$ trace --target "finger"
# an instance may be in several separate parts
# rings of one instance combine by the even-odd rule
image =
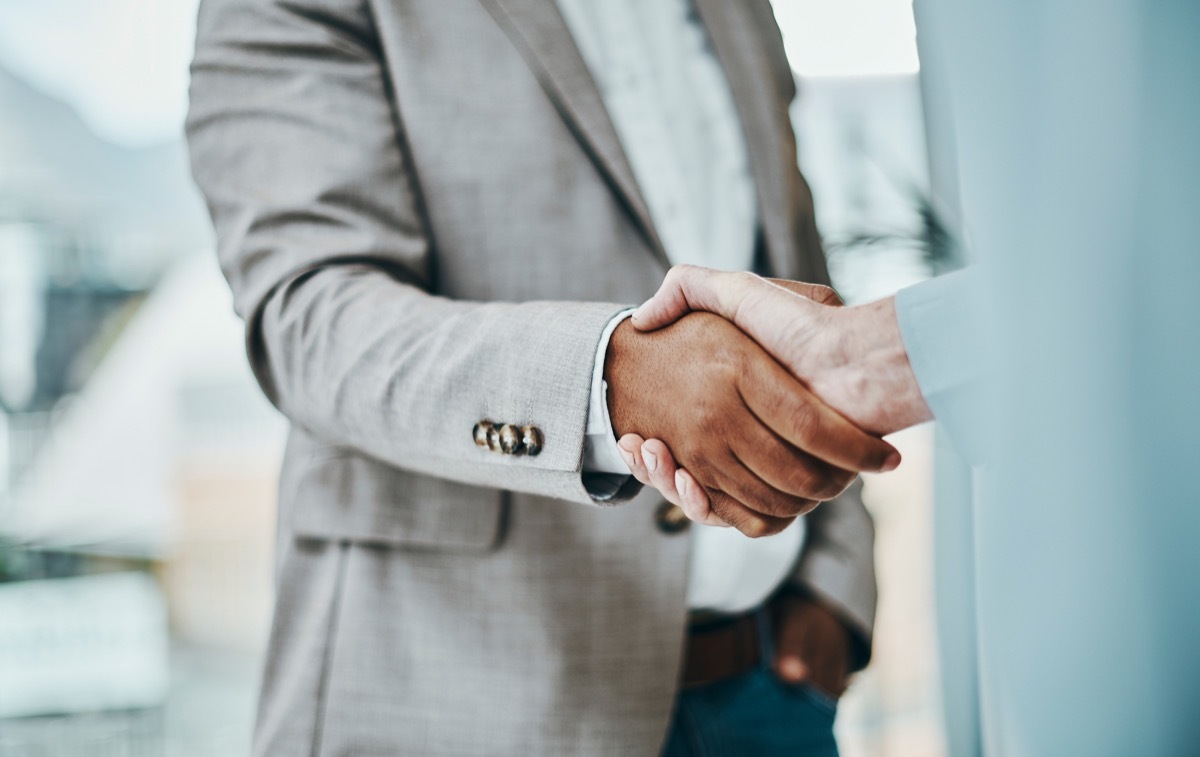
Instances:
[[[644,463],[641,452],[644,441],[638,434],[627,434],[618,441],[618,447],[625,462],[633,476],[641,483],[645,485],[651,485],[649,472]]]
[[[631,317],[632,322],[638,330],[653,330],[670,324],[691,310],[681,281],[691,275],[684,266],[675,266],[670,269],[656,293],[647,301],[635,310]]]
[[[707,493],[714,513],[730,526],[752,538],[759,538],[779,533],[789,526],[795,519],[794,517],[782,518],[768,515],[750,508],[730,495],[720,490],[709,488]]]
[[[839,307],[845,304],[836,291],[830,287],[823,285],[791,280],[770,278],[766,279],[770,283],[823,305]]]
[[[856,473],[823,462],[789,444],[770,429],[755,420],[737,431],[738,439],[731,444],[732,452],[751,473],[768,485],[786,494],[820,502],[832,499],[842,493],[856,478]]]
[[[670,324],[690,311],[701,310],[712,312],[732,320],[743,299],[758,287],[773,287],[760,277],[744,272],[726,272],[688,265],[680,265],[672,268],[667,274],[657,293],[632,314],[634,327],[643,331],[656,329]]]
[[[716,483],[720,490],[734,498],[748,508],[762,515],[780,519],[793,519],[797,516],[807,514],[819,504],[819,500],[792,495],[778,490],[766,483],[745,466],[736,456],[732,455],[730,464],[722,468]]]
[[[708,496],[703,487],[685,469],[677,469],[675,474],[676,488],[680,495],[681,501],[680,505],[690,520],[709,526],[722,527],[730,526],[713,512]]]
[[[650,439],[643,444],[641,450],[642,459],[649,473],[650,485],[657,489],[670,503],[682,506],[682,500],[676,489],[675,482],[675,473],[677,466],[669,449],[662,441],[655,439]]]
[[[839,468],[859,472],[880,472],[894,470],[900,464],[900,453],[892,445],[859,429],[826,405],[793,378],[773,360],[757,362],[762,369],[743,372],[739,387],[744,402],[765,425],[791,444],[816,458]]]

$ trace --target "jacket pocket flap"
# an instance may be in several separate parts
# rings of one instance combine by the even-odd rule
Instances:
[[[347,453],[331,456],[311,458],[303,464],[292,490],[291,531],[296,537],[336,541],[344,540],[384,546],[475,551],[485,551],[496,546],[500,536],[504,494],[496,490],[475,487],[404,471],[362,456]]]

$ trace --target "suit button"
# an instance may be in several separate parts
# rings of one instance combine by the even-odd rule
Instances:
[[[499,431],[495,424],[488,424],[486,431],[487,445],[490,450],[494,452],[499,452],[501,448],[500,446]]]
[[[522,450],[522,436],[518,428],[510,424],[505,424],[499,428],[499,443],[502,450],[505,454],[512,455],[519,454]]]
[[[526,453],[530,456],[536,456],[542,451],[543,445],[543,436],[541,431],[536,426],[528,425],[520,428],[521,438],[521,443]]]
[[[660,531],[669,534],[679,533],[688,528],[691,522],[680,507],[669,502],[663,502],[656,511],[656,523]]]
[[[488,447],[488,429],[493,425],[487,421],[481,421],[474,426],[472,431],[474,442],[477,446],[485,448]]]

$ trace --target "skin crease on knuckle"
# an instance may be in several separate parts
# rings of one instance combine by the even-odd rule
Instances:
[[[812,509],[814,503],[809,500],[788,496],[774,490],[759,480],[726,481],[719,489],[709,492],[713,512],[728,524],[753,537],[773,534],[783,530],[795,517]],[[741,475],[752,476],[750,472],[742,468]]]
[[[721,490],[709,489],[710,507],[712,512],[734,529],[746,534],[747,522],[754,518],[753,514],[740,505],[735,498]]]
[[[752,509],[768,516],[786,518],[793,517],[811,508],[811,497],[801,492],[788,491],[782,490],[763,480],[751,469],[739,461],[738,485],[729,487],[745,497],[745,502],[753,502]]]
[[[786,426],[795,443],[803,449],[810,450],[826,438],[822,433],[819,413],[808,398],[799,398],[786,412]]]
[[[767,521],[760,516],[755,515],[745,510],[734,507],[727,502],[723,502],[719,511],[714,504],[714,512],[732,527],[751,538],[760,538],[767,535],[770,529]]]
[[[741,440],[737,443],[726,445],[723,458],[726,462],[725,470],[731,472],[730,481],[725,490],[733,495],[740,494],[750,509],[772,517],[792,517],[809,504],[795,493],[783,490],[769,482],[767,478],[776,481],[787,478],[791,465],[802,464],[802,459],[787,452],[782,446],[771,447],[762,443],[762,429],[748,411],[738,429],[728,438]],[[753,459],[754,465],[748,465],[742,455],[749,454]],[[773,472],[764,478],[756,470]]]
[[[831,288],[823,285],[815,287],[813,299],[822,304],[833,306],[840,306],[843,304],[838,294]]]
[[[755,509],[764,515],[779,519],[793,519],[810,511],[814,505],[814,500],[801,497],[788,497],[772,501],[767,501],[756,503]]]
[[[848,485],[853,475],[822,463],[794,447],[768,429],[759,427],[742,436],[732,452],[751,470],[762,472],[764,480],[781,493],[806,500],[822,501],[837,495]]]
[[[794,478],[791,485],[791,490],[816,501],[828,501],[840,495],[850,484],[856,478],[854,473],[817,464],[810,464],[796,470],[792,474]]]

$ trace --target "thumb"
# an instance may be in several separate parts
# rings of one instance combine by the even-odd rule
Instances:
[[[845,304],[835,290],[828,286],[798,281],[770,278],[769,282],[779,287],[823,305],[839,307]]]
[[[732,316],[731,298],[737,277],[749,275],[723,272],[691,265],[680,265],[672,268],[667,274],[657,293],[632,314],[633,325],[639,330],[647,331],[667,326],[693,310],[700,310],[712,312],[728,318]]]

